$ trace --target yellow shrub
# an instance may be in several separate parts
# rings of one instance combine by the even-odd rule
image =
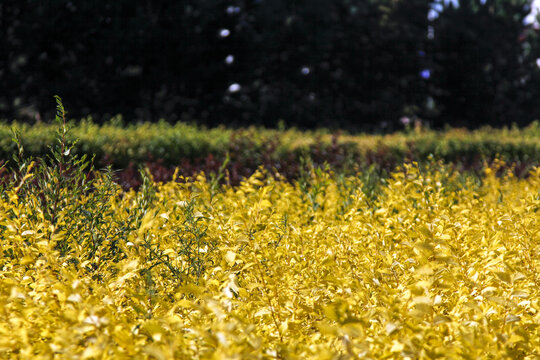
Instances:
[[[535,169],[528,178],[496,177],[494,168],[479,182],[436,165],[422,168],[408,164],[392,175],[376,200],[366,198],[359,178],[340,179],[328,172],[312,173],[307,185],[292,184],[258,173],[237,187],[225,186],[215,191],[202,175],[191,182],[152,184],[138,192],[114,192],[82,208],[90,212],[106,208],[98,228],[76,227],[85,240],[56,229],[72,220],[98,219],[78,210],[57,216],[57,228],[47,221],[35,200],[20,198],[15,190],[3,195],[0,206],[0,357],[28,359],[76,358],[241,359],[431,358],[537,358],[540,354],[540,169]],[[68,252],[62,256],[56,245],[70,235]],[[88,244],[98,237],[100,247],[88,255]],[[115,257],[110,256],[108,241],[116,241]],[[92,194],[77,200],[84,203]]]

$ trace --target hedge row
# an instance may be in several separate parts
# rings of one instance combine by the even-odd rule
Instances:
[[[530,167],[540,163],[540,122],[535,122],[525,128],[498,129],[486,128],[474,131],[459,129],[449,129],[445,131],[435,131],[419,128],[387,135],[332,133],[325,131],[274,130],[259,128],[232,129],[221,127],[210,129],[184,123],[171,124],[164,122],[152,124],[124,125],[120,119],[114,119],[103,125],[98,125],[88,120],[70,123],[69,140],[77,141],[74,150],[78,154],[96,155],[94,162],[97,167],[111,165],[113,169],[120,170],[120,177],[136,177],[138,166],[147,165],[158,180],[168,180],[177,166],[183,175],[191,175],[200,171],[217,172],[228,157],[228,162],[224,168],[232,182],[237,182],[242,178],[250,175],[260,166],[276,171],[288,178],[297,177],[306,161],[317,167],[325,164],[338,171],[370,167],[389,170],[406,161],[425,161],[428,157],[439,159],[465,169],[480,169],[483,165],[496,157],[514,166],[518,174],[525,174]],[[31,126],[19,123],[0,123],[0,160],[10,160],[18,147],[12,140],[14,130],[19,131],[26,156],[41,157],[49,152],[49,147],[55,140],[57,125],[43,123]]]

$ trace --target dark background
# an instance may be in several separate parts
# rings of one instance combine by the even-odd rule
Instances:
[[[522,20],[530,13],[530,0],[461,0],[459,6],[424,0],[163,0],[68,1],[3,0],[0,4],[0,118],[24,120],[30,122],[50,120],[55,108],[53,94],[61,95],[72,119],[92,115],[95,122],[101,122],[121,113],[125,122],[166,120],[170,121],[185,120],[207,125],[225,124],[230,126],[263,125],[272,127],[282,124],[304,128],[324,127],[374,131],[390,131],[403,127],[403,117],[418,118],[431,127],[527,124],[540,117],[540,70],[537,64],[540,53],[539,32]]]

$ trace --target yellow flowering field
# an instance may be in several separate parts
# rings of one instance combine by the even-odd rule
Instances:
[[[437,162],[424,167],[413,163],[398,169],[374,191],[367,191],[360,176],[343,177],[328,170],[313,170],[293,184],[260,171],[237,187],[226,186],[204,176],[157,185],[147,178],[139,191],[122,192],[105,173],[94,180],[92,191],[81,191],[49,173],[47,183],[33,177],[33,163],[23,169],[26,176],[2,192],[0,207],[0,358],[27,359],[240,359],[435,359],[539,359],[540,351],[540,169],[534,169],[526,179],[496,175],[497,168],[487,168],[482,179],[460,174]]]

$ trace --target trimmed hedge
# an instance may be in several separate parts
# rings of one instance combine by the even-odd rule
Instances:
[[[237,182],[242,178],[250,175],[260,166],[278,172],[289,179],[297,177],[306,159],[314,166],[318,167],[327,164],[336,171],[373,166],[378,169],[390,170],[404,161],[423,161],[432,158],[454,164],[461,169],[481,169],[484,163],[497,157],[514,166],[518,174],[524,175],[530,167],[540,163],[540,122],[535,122],[525,128],[498,129],[484,128],[474,131],[459,129],[436,131],[418,128],[407,131],[384,135],[333,133],[323,130],[314,131],[278,130],[255,128],[232,129],[223,127],[209,128],[183,123],[172,124],[165,122],[124,125],[121,118],[116,118],[103,125],[97,125],[89,119],[70,123],[70,140],[77,140],[74,150],[77,154],[95,155],[95,164],[99,167],[110,165],[115,169],[136,175],[138,166],[147,165],[157,176],[156,180],[168,180],[177,166],[181,173],[188,176],[200,171],[217,172],[225,160],[229,159],[225,168],[232,182]],[[17,149],[12,140],[12,130],[19,130],[26,155],[37,157],[46,155],[55,137],[56,125],[42,123],[31,126],[24,124],[2,122],[0,126],[0,160],[10,160]]]

